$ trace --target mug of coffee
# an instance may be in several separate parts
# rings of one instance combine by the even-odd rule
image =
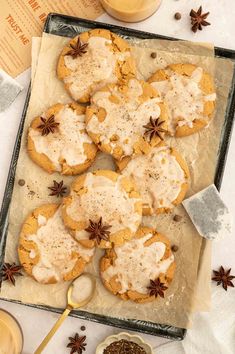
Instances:
[[[159,7],[161,3],[161,0],[100,0],[103,7],[107,13],[121,21],[130,22],[136,22],[141,21],[152,15]]]
[[[14,354],[18,354],[22,353],[23,345],[23,335],[22,330],[18,322],[17,321],[11,314],[4,310],[0,308],[0,353]]]

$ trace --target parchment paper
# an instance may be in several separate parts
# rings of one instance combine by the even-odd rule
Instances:
[[[31,91],[33,86],[36,71],[37,67],[38,61],[41,45],[41,37],[33,37],[32,40],[31,60]]]
[[[177,270],[172,284],[166,294],[166,298],[149,304],[138,305],[129,301],[124,302],[111,294],[103,287],[99,279],[98,264],[102,251],[97,251],[94,261],[86,270],[95,272],[97,276],[97,292],[95,298],[84,309],[90,312],[122,318],[133,318],[172,325],[187,328],[189,324],[193,306],[199,267],[199,260],[202,250],[202,240],[191,223],[182,206],[175,208],[173,213],[156,217],[144,217],[143,224],[155,227],[169,238],[174,243],[180,247],[176,255]],[[59,182],[63,178],[58,174],[49,175],[31,161],[25,150],[27,129],[32,119],[53,104],[60,102],[65,103],[71,100],[65,91],[62,83],[57,79],[55,70],[58,56],[62,48],[69,39],[46,34],[44,34],[42,39],[41,48],[28,111],[25,124],[25,129],[22,139],[22,145],[16,173],[16,178],[10,213],[6,252],[6,260],[10,262],[17,261],[16,251],[18,240],[18,236],[22,223],[29,212],[43,203],[56,202],[56,198],[48,197],[48,187],[55,178]],[[231,81],[233,66],[231,62],[226,60],[216,60],[215,74],[217,78],[218,107],[216,116],[207,128],[195,135],[180,139],[168,138],[167,142],[178,149],[186,159],[190,168],[192,184],[188,196],[213,183],[218,146],[225,113],[227,96]],[[65,307],[65,295],[68,284],[48,285],[44,286],[39,284],[27,276],[17,278],[16,287],[12,287],[5,281],[2,286],[1,297],[20,300],[27,303],[42,304],[57,307]],[[171,62],[191,62],[200,65],[213,74],[214,66],[214,60],[212,56],[208,58],[208,48],[206,54],[194,56],[190,54],[185,55],[179,52],[159,51],[156,61],[149,57],[153,49],[134,47],[133,52],[138,62],[139,75],[145,79],[158,68],[162,67]],[[104,168],[115,168],[109,156],[100,153],[91,169]],[[183,216],[183,221],[179,223],[173,221],[173,214],[179,214]],[[146,47],[157,48],[159,41],[151,40]],[[18,180],[24,178],[27,184],[23,187],[18,186]],[[70,183],[74,177],[63,177],[66,184]],[[199,52],[197,47],[195,53]],[[177,47],[177,42],[173,45]]]
[[[206,311],[210,309],[211,289],[211,242],[203,239],[202,244],[199,260],[198,269],[197,283],[194,298],[193,311]],[[179,51],[185,54],[194,54],[192,53],[199,50],[200,55],[210,56],[214,56],[214,45],[207,43],[203,43],[199,45],[198,43],[192,42],[191,43],[182,41],[178,41],[176,47],[174,42],[169,43],[169,41],[161,40],[156,43],[156,40],[154,43],[159,50],[164,48],[167,44],[168,51]],[[33,37],[32,40],[31,83],[31,88],[32,88],[36,71],[38,60],[41,44],[41,37]],[[146,40],[135,40],[133,44],[144,48],[153,45],[152,41]]]

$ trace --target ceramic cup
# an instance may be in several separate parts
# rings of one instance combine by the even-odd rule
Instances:
[[[131,1],[125,0],[100,0],[101,3],[106,12],[116,19],[127,22],[138,22],[143,20],[151,16],[159,7],[161,3],[161,0],[129,0]]]
[[[21,328],[18,322],[11,314],[4,310],[0,308],[0,353],[14,354],[18,354],[22,353],[23,345],[23,333]]]

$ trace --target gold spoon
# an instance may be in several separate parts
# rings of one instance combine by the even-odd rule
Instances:
[[[86,305],[92,298],[95,292],[96,284],[94,276],[88,273],[83,273],[72,282],[69,287],[67,293],[67,305],[65,310],[47,335],[34,353],[35,354],[40,354],[46,346],[50,340],[59,328],[69,314],[72,310],[77,309]],[[82,277],[86,277],[90,279],[91,280],[92,288],[89,296],[85,299],[79,303],[73,302],[72,292],[73,292],[74,285],[75,281]]]

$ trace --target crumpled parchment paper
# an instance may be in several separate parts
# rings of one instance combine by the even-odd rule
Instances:
[[[97,278],[97,288],[96,295],[84,310],[89,312],[121,318],[129,318],[167,324],[185,328],[189,327],[192,311],[207,309],[210,301],[209,261],[210,257],[210,244],[205,242],[198,234],[182,206],[178,206],[172,213],[153,217],[143,217],[143,224],[154,227],[169,238],[172,243],[179,246],[179,250],[175,255],[177,266],[176,273],[172,283],[164,298],[151,303],[138,305],[130,301],[125,302],[114,296],[104,288],[99,278],[99,260],[104,251],[98,250],[92,263],[87,267],[87,271],[93,272]],[[139,78],[147,79],[153,72],[160,68],[164,68],[167,64],[177,62],[190,62],[201,66],[213,75],[215,75],[218,95],[216,116],[210,123],[208,127],[197,134],[183,138],[167,138],[167,143],[175,147],[185,158],[189,166],[191,174],[191,185],[188,196],[193,194],[212,183],[214,179],[218,150],[221,132],[223,126],[228,94],[231,83],[233,64],[228,60],[215,60],[212,47],[196,45],[185,42],[171,42],[159,40],[138,41],[134,42],[133,54],[136,58]],[[22,223],[28,214],[35,208],[44,203],[56,202],[57,198],[48,196],[48,188],[54,179],[60,182],[63,178],[65,184],[69,186],[74,177],[63,177],[58,174],[49,175],[31,161],[26,150],[26,142],[27,130],[32,119],[55,103],[66,103],[71,101],[62,84],[56,77],[56,65],[61,49],[70,39],[47,34],[43,34],[41,45],[36,48],[41,50],[37,61],[34,57],[36,70],[33,80],[32,92],[28,109],[17,168],[13,196],[10,209],[9,226],[6,249],[6,260],[10,262],[18,262],[17,251],[18,237]],[[56,307],[64,307],[66,303],[66,291],[69,284],[65,283],[53,285],[41,285],[28,276],[18,277],[15,288],[6,282],[2,283],[1,298],[14,299],[27,303],[46,305]],[[115,168],[111,157],[100,152],[95,162],[91,169],[104,168],[111,169]],[[182,222],[174,222],[172,217],[176,214],[183,216]],[[27,183],[22,187],[18,185],[18,179],[24,179]],[[157,51],[157,59],[152,59],[150,55],[152,51]]]

